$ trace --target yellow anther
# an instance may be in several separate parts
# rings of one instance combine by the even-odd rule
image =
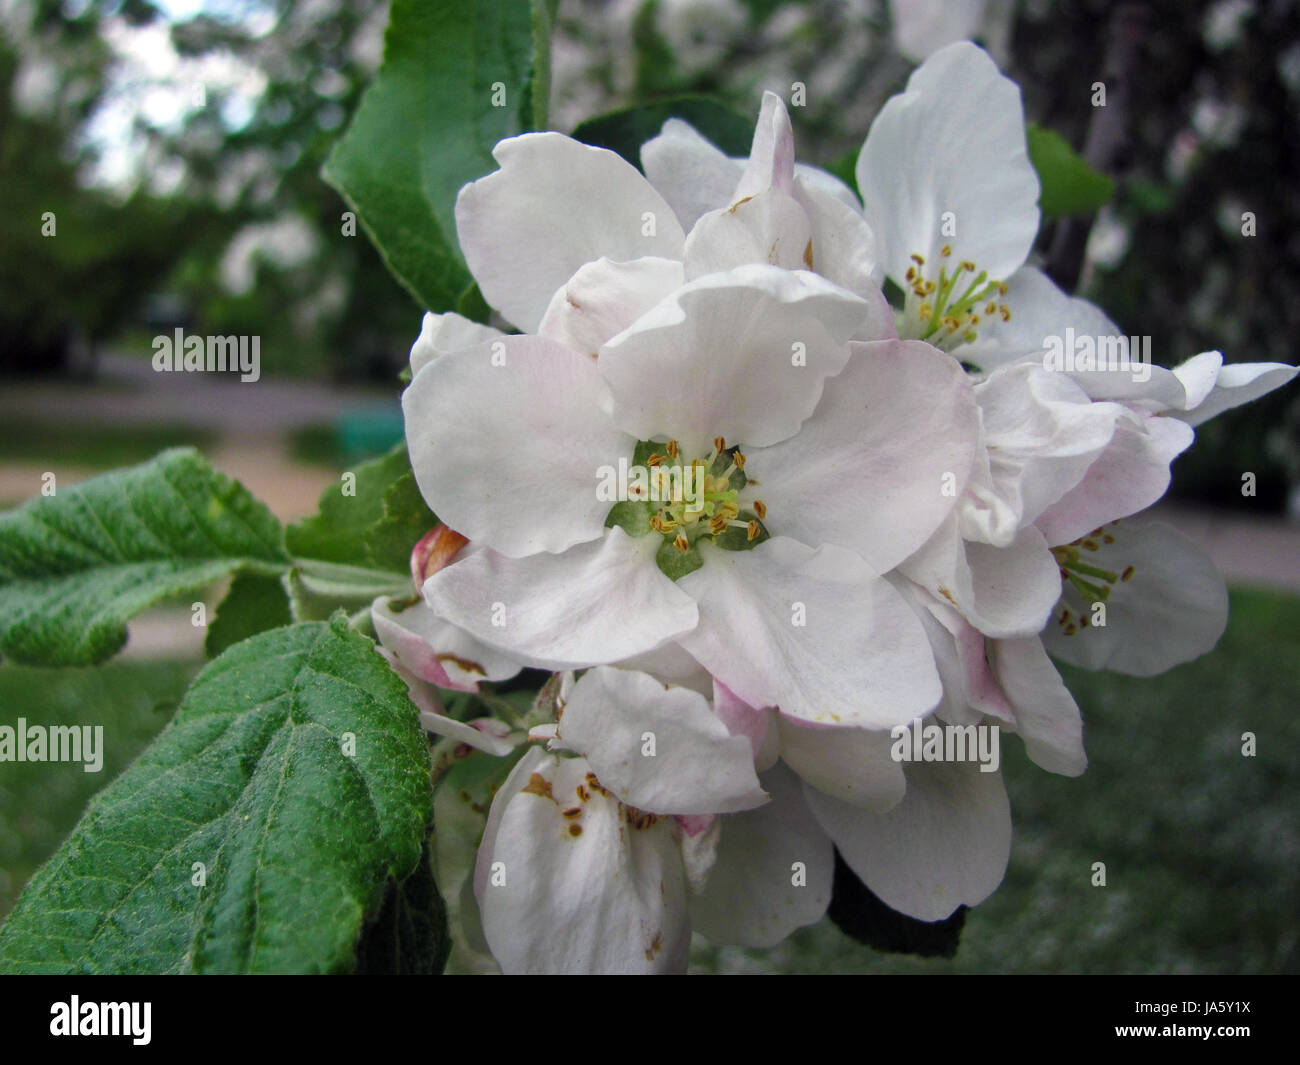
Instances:
[[[969,260],[963,260],[960,265],[963,270],[973,273],[976,273],[976,266],[974,262]]]
[[[738,469],[743,470],[745,466],[746,459],[743,453],[739,451],[736,451],[733,456],[733,461]]]
[[[666,445],[667,454],[674,459],[678,457],[679,451],[679,443],[675,440],[669,440]]]
[[[941,250],[941,255],[946,258],[952,254],[952,250],[951,245],[945,244]]]
[[[985,314],[991,315],[997,312],[997,304],[990,300],[986,305],[984,310]]]
[[[647,467],[657,467],[665,461],[666,456],[657,453],[653,453],[647,458]]]
[[[717,452],[722,452],[726,448],[725,438],[722,436],[718,436],[713,439],[714,447]]]
[[[690,548],[690,544],[688,539],[685,534],[679,532],[673,542],[675,547],[681,552],[686,553]]]
[[[914,253],[909,257],[919,266],[924,266],[925,260],[921,255]]]
[[[754,512],[760,520],[765,520],[767,513],[767,508],[765,503],[760,500],[754,500],[752,507]]]
[[[756,539],[761,533],[762,529],[759,521],[750,521],[747,525],[747,540],[752,541]]]
[[[1011,313],[1009,308],[1003,303],[999,308],[1000,317],[1005,322],[1009,322],[1011,319]]]

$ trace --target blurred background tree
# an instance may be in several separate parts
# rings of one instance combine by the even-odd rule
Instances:
[[[0,227],[0,275],[4,282],[0,371],[61,372],[82,367],[97,346],[148,354],[150,334],[182,325],[199,333],[261,335],[264,371],[392,380],[416,331],[419,309],[387,273],[362,231],[348,229],[343,200],[318,177],[321,164],[380,61],[387,4],[377,0],[0,0],[5,39],[0,51],[0,168],[8,201]],[[1300,306],[1291,296],[1300,278],[1297,117],[1300,113],[1300,6],[1290,0],[1153,0],[1124,4],[1099,0],[562,0],[554,48],[552,125],[567,131],[594,114],[686,93],[712,93],[751,119],[761,90],[804,86],[805,105],[794,110],[801,157],[847,175],[873,114],[927,52],[955,37],[973,36],[1022,84],[1028,115],[1083,150],[1095,115],[1092,84],[1103,79],[1117,11],[1135,37],[1132,96],[1122,141],[1107,166],[1118,180],[1116,198],[1093,223],[1085,260],[1071,264],[1082,286],[1129,333],[1151,335],[1155,360],[1170,366],[1201,350],[1222,349],[1229,360],[1293,362]],[[1206,425],[1195,450],[1176,464],[1175,493],[1222,505],[1242,504],[1241,473],[1255,472],[1260,494],[1245,504],[1280,511],[1300,478],[1300,400],[1290,388]],[[1062,244],[1049,223],[1037,249],[1046,262]],[[57,238],[41,235],[45,211],[56,213]]]

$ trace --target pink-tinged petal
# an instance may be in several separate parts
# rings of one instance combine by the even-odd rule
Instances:
[[[584,355],[593,356],[604,343],[628,327],[642,314],[683,284],[685,279],[681,261],[649,257],[627,262],[614,262],[603,258],[584,265],[555,295],[538,329],[538,335],[558,342]]]
[[[1194,431],[1180,419],[1132,410],[1130,414],[1120,419],[1110,442],[1077,485],[1035,519],[1037,526],[1052,546],[1067,544],[1107,522],[1134,514],[1159,500],[1169,486],[1171,461],[1194,442]]]
[[[789,194],[793,191],[794,167],[794,146],[793,131],[785,104],[779,96],[771,92],[764,92],[761,108],[749,157],[733,194],[733,203],[772,189]]]
[[[798,928],[820,921],[829,904],[834,870],[833,845],[816,823],[801,794],[797,777],[779,764],[760,778],[774,798],[768,806],[723,818],[717,857],[703,891],[689,900],[692,926],[716,943],[758,947],[775,946]]]
[[[632,454],[635,441],[610,423],[599,409],[607,396],[593,359],[552,341],[529,336],[511,336],[443,356],[417,374],[403,396],[407,441],[413,470],[422,494],[441,519],[471,540],[515,558],[541,551],[556,552],[601,537],[611,504],[597,495],[600,468]]]
[[[893,742],[888,731],[808,724],[784,715],[778,715],[782,760],[806,782],[824,794],[859,807],[882,813],[892,808],[902,799],[905,785],[901,764],[893,760],[890,751]]]
[[[674,118],[666,121],[659,135],[644,144],[640,152],[642,165],[649,181],[672,207],[683,229],[689,231],[701,216],[710,211],[729,206],[733,201],[733,193],[745,167],[744,162],[729,157],[684,121]]]
[[[1025,637],[1015,639],[990,641],[989,647],[993,668],[1013,708],[1015,731],[1021,736],[1029,756],[1036,764],[1047,771],[1073,777],[1083,773],[1088,764],[1083,744],[1083,723],[1078,706],[1048,656],[1039,637]]]
[[[804,790],[809,806],[853,872],[889,907],[919,920],[936,921],[949,917],[959,905],[975,906],[989,896],[1001,882],[1009,858],[1011,833],[1009,805],[1000,772],[984,773],[977,762],[911,764],[905,768],[906,790],[903,800],[888,813],[875,814],[828,797],[808,786]]]
[[[420,589],[429,576],[450,564],[468,543],[468,539],[443,523],[439,523],[418,541],[412,550],[409,563],[414,587]]]
[[[500,681],[514,676],[522,669],[521,664],[500,651],[437,617],[425,602],[418,600],[408,604],[382,596],[372,603],[371,616],[380,643],[395,654],[405,667],[421,679],[440,687],[475,692],[479,681]]]
[[[403,665],[397,655],[385,647],[379,647],[379,652],[389,663],[394,672],[406,684],[409,698],[418,710],[421,727],[427,731],[499,757],[511,753],[524,739],[523,733],[511,733],[507,725],[495,719],[484,718],[468,722],[460,722],[447,716],[435,690],[430,683],[417,676]]]
[[[1032,525],[1020,530],[1011,545],[1003,547],[961,540],[955,517],[949,519],[924,547],[900,566],[902,573],[937,598],[951,603],[983,634],[996,637],[1031,635],[1040,631],[1048,619],[1059,591],[1059,569],[1042,535]]]
[[[474,322],[454,312],[441,314],[426,313],[423,317],[421,331],[410,352],[410,365],[413,376],[429,362],[448,352],[489,342],[504,335],[500,330]]]
[[[937,716],[952,724],[976,724],[987,714],[1009,723],[1013,720],[1011,707],[988,664],[985,636],[968,622],[954,606],[936,598],[909,581],[896,577],[893,582],[913,604],[928,634],[944,689],[944,699],[936,710]]]
[[[583,144],[556,132],[528,133],[499,143],[492,151],[500,169],[462,188],[455,210],[460,247],[487,302],[524,332],[535,332],[555,292],[583,265],[603,257],[622,262],[649,256],[680,260],[685,236],[672,209],[644,177],[615,153]]]
[[[769,801],[755,774],[753,750],[745,736],[733,736],[702,695],[685,688],[669,688],[648,674],[604,667],[588,671],[577,683],[560,719],[559,736],[568,747],[584,755],[605,787],[630,806],[655,814],[695,814],[728,813],[751,808]]]
[[[813,722],[887,728],[929,711],[941,697],[940,683],[924,630],[899,593],[852,553],[828,544],[815,551],[790,538],[777,536],[747,551],[727,551],[702,543],[703,566],[677,583],[699,603],[700,623],[694,631],[678,638],[684,647],[736,695],[751,706],[778,706],[786,715]]]
[[[1297,367],[1279,363],[1239,363],[1224,365],[1219,372],[1213,390],[1196,409],[1176,415],[1195,427],[1222,412],[1252,401],[1292,381],[1300,371]]]
[[[704,457],[716,435],[749,448],[771,444],[793,435],[817,404],[825,377],[840,372],[848,359],[847,337],[855,331],[868,308],[864,301],[815,275],[753,264],[691,281],[602,348],[597,364],[613,396],[614,422],[637,439],[674,438],[680,441],[684,457]]]
[[[585,776],[590,771],[583,759],[548,756],[530,766],[528,781],[511,795],[499,793],[492,806],[505,806],[493,830],[480,847],[480,869],[487,851],[487,873],[477,891],[485,937],[504,973],[586,974],[684,972],[690,935],[686,909],[686,876],[681,854],[680,829],[673,819],[656,819],[631,814],[620,802],[590,787]]]
[[[942,245],[952,246],[951,262],[972,260],[993,279],[1007,280],[1023,264],[1038,231],[1040,182],[1028,158],[1020,89],[1001,74],[986,52],[963,41],[937,52],[910,76],[906,91],[888,100],[873,123],[855,168],[867,220],[882,246],[881,261],[889,276],[902,283],[912,253],[923,255],[929,269],[938,269]]]
[[[434,575],[422,589],[426,600],[439,616],[528,665],[555,670],[582,668],[621,660],[647,652],[693,629],[699,618],[694,600],[660,572],[654,561],[659,537],[630,538],[621,528],[612,528],[599,540],[570,549],[562,554],[513,559],[489,550],[475,553]]]
[[[756,769],[762,773],[774,764],[780,755],[780,737],[776,725],[776,713],[770,708],[756,709],[741,699],[719,680],[713,677],[713,709],[732,735],[745,736],[750,742]]]
[[[1048,653],[1081,668],[1110,670],[1135,676],[1153,676],[1209,652],[1217,643],[1227,625],[1228,599],[1224,582],[1211,559],[1188,538],[1170,526],[1139,519],[1105,527],[1113,542],[1096,538],[1097,550],[1081,552],[1089,564],[1119,575],[1105,604],[1105,626],[1095,625],[1092,607],[1072,588],[1067,589],[1051,624],[1042,636]],[[1078,624],[1085,615],[1090,624]]]

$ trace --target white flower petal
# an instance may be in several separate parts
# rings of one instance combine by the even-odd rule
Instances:
[[[441,520],[471,540],[515,557],[542,551],[556,552],[601,537],[611,504],[598,498],[598,468],[632,454],[635,442],[600,413],[606,394],[593,358],[539,337],[507,336],[486,344],[448,354],[424,366],[402,396],[407,440],[413,470],[422,494]]]
[[[808,216],[792,195],[773,187],[754,194],[728,207],[707,213],[696,224],[687,238],[684,255],[685,273],[689,280],[748,264],[766,264],[790,270],[811,269],[812,231]]]
[[[699,603],[700,624],[678,641],[742,700],[755,707],[777,706],[787,715],[815,722],[887,728],[929,711],[940,700],[940,685],[924,630],[899,593],[852,553],[828,544],[816,551],[790,538],[777,536],[747,551],[727,551],[702,543],[703,566],[677,583]]]
[[[680,260],[685,236],[671,207],[636,169],[613,152],[585,145],[556,132],[529,133],[502,141],[492,150],[500,169],[462,188],[455,211],[461,251],[487,302],[524,332],[535,332],[555,292],[584,264],[603,257],[621,262],[649,256]]]
[[[863,216],[856,200],[849,204],[817,182],[810,182],[801,174],[796,177],[794,197],[805,212],[809,223],[811,244],[809,268],[870,301],[885,303],[878,318],[882,328],[888,322],[889,329],[875,331],[861,339],[875,339],[896,334],[893,315],[879,290],[884,274],[879,262],[876,237]]]
[[[1021,524],[1028,524],[1082,480],[1088,469],[1109,443],[1123,410],[1118,404],[1093,402],[1076,382],[1028,362],[1004,367],[975,387],[989,459],[992,484],[998,495],[1010,505]]]
[[[733,204],[771,189],[777,189],[788,194],[793,190],[794,160],[794,140],[790,119],[783,100],[776,94],[769,91],[764,93],[750,155],[731,198]]]
[[[481,344],[503,336],[500,330],[474,322],[454,312],[441,314],[425,313],[422,320],[421,332],[410,352],[410,364],[412,375],[416,374],[424,365],[447,352]]]
[[[924,547],[900,566],[902,573],[936,598],[951,603],[983,634],[996,637],[1031,635],[1040,631],[1048,619],[1059,591],[1059,568],[1042,535],[1032,525],[1020,530],[1012,544],[1006,547],[962,541],[955,516],[947,520]]]
[[[1005,364],[1029,358],[1041,365],[1054,337],[1064,345],[1069,329],[1077,337],[1089,336],[1097,338],[1121,335],[1119,328],[1102,310],[1088,300],[1072,296],[1062,290],[1044,273],[1036,267],[1025,265],[1007,279],[1007,292],[995,301],[1007,305],[1011,318],[1005,322],[997,315],[984,315],[978,329],[978,339],[957,349],[956,355],[988,373]],[[1108,396],[1093,396],[1097,398],[1120,398]]]
[[[765,265],[750,265],[690,282],[600,349],[598,366],[613,395],[613,421],[638,439],[677,438],[686,457],[703,457],[716,435],[749,447],[764,446],[793,435],[817,404],[825,377],[840,372],[848,358],[847,338],[858,326],[868,308],[863,300],[811,273],[788,271]]]
[[[818,820],[855,874],[887,905],[904,914],[923,921],[938,921],[950,916],[959,905],[974,906],[989,896],[1002,880],[1010,853],[1011,827],[1009,805],[1000,773],[984,773],[977,762],[935,762],[907,766],[905,798],[886,814],[874,814],[830,798],[805,785],[805,797]]]
[[[753,748],[745,736],[733,736],[702,695],[682,687],[669,688],[646,673],[603,667],[588,671],[578,681],[560,719],[559,737],[572,749],[584,755],[603,784],[622,801],[641,810],[659,814],[697,814],[728,813],[761,805],[768,799],[755,774]]]
[[[477,892],[485,937],[505,973],[647,973],[684,971],[690,933],[686,912],[686,881],[676,823],[669,818],[635,828],[622,804],[586,786],[587,765],[582,759],[546,757],[530,769],[530,782],[508,797],[490,842],[488,876]],[[581,815],[565,817],[564,810],[577,808]],[[495,881],[489,872],[495,864],[499,874]]]
[[[849,366],[827,383],[817,409],[796,435],[771,447],[748,450],[746,470],[760,481],[754,491],[767,504],[771,528],[814,547],[827,542],[855,551],[876,571],[885,573],[919,548],[950,513],[966,481],[978,440],[974,393],[967,377],[953,358],[920,341],[889,340],[851,345]],[[945,493],[949,473],[955,495]]]
[[[671,118],[665,122],[660,134],[642,146],[640,154],[646,177],[672,207],[683,229],[689,231],[701,216],[710,211],[728,206],[745,166],[744,162],[729,157],[682,119]]]
[[[1042,637],[1049,654],[1086,669],[1107,669],[1135,676],[1153,676],[1205,654],[1216,645],[1227,624],[1228,600],[1225,585],[1212,560],[1192,541],[1170,526],[1138,520],[1106,528],[1115,540],[1111,545],[1099,540],[1099,550],[1087,553],[1088,563],[1121,575],[1131,566],[1131,579],[1116,582],[1105,605],[1105,627],[1081,626],[1070,636],[1060,622],[1050,625]],[[1075,618],[1089,606],[1068,594],[1063,607],[1072,607]]]
[[[530,665],[555,670],[579,668],[626,659],[651,650],[695,627],[698,617],[695,601],[660,572],[654,561],[659,537],[630,538],[621,528],[612,528],[599,540],[570,549],[563,554],[514,559],[486,550],[461,560],[432,576],[422,589],[426,600],[439,616]]]
[[[555,295],[538,329],[538,335],[558,342],[584,355],[593,356],[604,343],[633,323],[639,316],[684,283],[685,278],[681,261],[648,257],[627,262],[615,262],[602,258],[581,267]]]
[[[1300,371],[1297,367],[1279,363],[1239,363],[1224,365],[1219,372],[1213,390],[1201,404],[1189,412],[1175,415],[1196,426],[1224,411],[1254,400],[1292,381]]]
[[[1181,405],[1182,409],[1190,410],[1200,406],[1213,391],[1223,364],[1222,353],[1215,351],[1209,351],[1192,356],[1171,371],[1184,388],[1185,402]],[[1177,403],[1169,407],[1180,407]]]
[[[694,928],[716,943],[758,947],[774,946],[798,928],[819,921],[829,905],[834,869],[833,849],[803,800],[796,776],[778,764],[761,778],[774,800],[763,808],[722,818],[721,836],[715,863],[702,893],[690,899],[690,913]]]
[[[1037,636],[991,641],[989,647],[992,665],[1001,686],[1011,704],[1015,722],[1015,730],[1023,740],[1029,757],[1044,770],[1072,777],[1081,775],[1088,764],[1083,745],[1083,722],[1076,702],[1048,657],[1041,639]]]
[[[890,754],[892,742],[889,732],[862,728],[817,725],[799,721],[782,714],[777,716],[781,743],[781,757],[804,781],[833,798],[876,812],[885,812],[901,801],[905,785],[902,767]]]
[[[889,276],[902,283],[911,253],[921,254],[931,268],[938,268],[940,248],[947,243],[953,248],[952,261],[972,260],[993,279],[1007,280],[1023,264],[1038,231],[1040,182],[1028,157],[1020,92],[1015,83],[1002,76],[984,50],[962,41],[938,51],[911,75],[906,91],[888,100],[872,125],[856,165],[856,174],[867,220],[882,245],[881,260]],[[951,212],[953,226],[943,232],[945,214]]]
[[[1057,546],[1070,543],[1109,521],[1129,516],[1153,504],[1164,495],[1170,480],[1170,462],[1193,442],[1194,432],[1186,423],[1175,417],[1158,416],[1135,410],[1120,420],[1111,441],[1089,468],[1081,481],[1035,520],[1050,545]]]

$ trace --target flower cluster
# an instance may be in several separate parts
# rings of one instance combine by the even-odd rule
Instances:
[[[491,807],[472,883],[487,944],[506,971],[657,971],[682,969],[693,929],[720,943],[770,946],[827,911],[835,852],[888,907],[928,922],[985,899],[1003,878],[1012,826],[1000,772],[972,758],[902,759],[896,737],[918,721],[1015,734],[1042,769],[1075,776],[1086,768],[1080,712],[1049,658],[1137,675],[1154,674],[1210,650],[1226,625],[1227,595],[1208,558],[1176,531],[1138,516],[1165,493],[1171,460],[1193,442],[1193,425],[1289,381],[1296,369],[1198,354],[1172,370],[1083,360],[1060,367],[1043,356],[1066,331],[1116,351],[1120,329],[1027,263],[1040,219],[1019,91],[978,47],[961,42],[934,53],[875,119],[857,162],[858,195],[828,173],[796,163],[791,121],[779,97],[765,95],[748,159],[731,159],[678,119],[641,148],[642,173],[615,154],[547,131],[497,144],[497,170],[462,189],[455,212],[461,248],[483,294],[512,334],[449,314],[425,316],[403,402],[410,458],[421,492],[442,523],[415,551],[413,600],[374,604],[376,633],[423,708],[426,727],[497,755],[519,757]],[[529,722],[457,721],[442,713],[432,688],[470,689],[528,666],[555,673]],[[600,470],[663,471],[612,502]]]

